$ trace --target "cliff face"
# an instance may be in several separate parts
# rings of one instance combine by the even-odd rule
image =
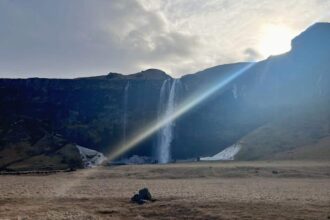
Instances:
[[[66,140],[60,135],[51,134],[45,126],[36,119],[31,119],[21,116],[19,119],[5,127],[2,124],[0,148],[0,170],[7,170],[11,171],[16,170],[44,170],[42,169],[51,170],[77,168],[82,168],[82,163],[81,158],[77,148],[74,144]]]
[[[255,146],[260,146],[257,150],[269,147],[273,150],[264,153],[274,153],[303,146],[302,136],[314,138],[305,138],[306,144],[319,138],[329,135],[330,113],[330,43],[330,24],[320,23],[311,27],[292,41],[292,51],[282,55],[270,57],[268,59],[255,64],[242,75],[212,96],[212,97],[189,114],[185,127],[193,129],[196,134],[190,141],[189,147],[193,146],[201,151],[201,154],[218,153],[218,149],[213,148],[213,146],[222,147],[224,143],[228,146],[234,142],[243,141],[250,150]],[[212,68],[193,75],[182,77],[190,91],[196,90],[205,91],[202,87],[211,88],[212,84],[221,82],[221,75],[236,71],[246,64],[232,64]],[[262,133],[254,133],[254,138],[241,138],[251,133],[257,128],[261,128],[266,124],[272,127],[273,131],[259,137]],[[249,159],[270,158],[264,155],[245,157],[242,153],[240,159]],[[289,135],[277,135],[284,131],[291,131]],[[279,145],[284,148],[274,146],[274,139],[278,140],[275,145]],[[181,134],[189,134],[182,128]],[[188,146],[187,142],[178,146]],[[195,126],[189,126],[194,121]],[[187,141],[187,139],[180,139],[180,141]],[[209,81],[205,86],[203,82]],[[251,151],[248,155],[254,155]],[[209,143],[202,147],[204,143]]]
[[[322,120],[322,126],[329,124],[330,100],[330,24],[320,23],[309,28],[292,42],[292,50],[286,54],[272,57],[255,64],[240,76],[214,93],[204,101],[176,120],[173,132],[172,151],[174,158],[186,158],[213,154],[238,141],[252,131],[268,123],[278,120],[282,120],[290,115],[303,115],[305,110],[311,112],[316,109],[315,114],[308,114],[311,118],[321,112],[326,120]],[[124,141],[132,134],[142,129],[158,117],[160,93],[161,88],[165,80],[172,80],[170,76],[159,70],[152,69],[128,76],[114,73],[105,76],[67,80],[61,79],[0,79],[0,137],[1,149],[7,148],[10,144],[6,138],[8,134],[22,119],[36,122],[34,129],[41,127],[50,135],[59,135],[68,143],[76,144],[106,153],[111,150],[116,144]],[[182,102],[187,99],[191,99],[207,91],[249,64],[245,63],[238,63],[214,67],[194,74],[185,76],[180,79],[181,86],[177,93],[177,102]],[[157,139],[157,135],[153,135],[123,156],[136,154],[150,156],[154,154]],[[43,138],[44,134],[35,137],[33,141],[29,140],[30,144]],[[48,142],[43,142],[46,149]],[[22,137],[16,137],[19,141]]]
[[[159,94],[159,89],[163,81],[169,77],[165,73],[155,70],[150,70],[130,76],[125,76],[111,73],[107,76],[69,80],[53,79],[0,79],[0,97],[1,127],[4,129],[24,117],[28,118],[32,120],[37,120],[48,128],[49,132],[60,134],[68,140],[79,145],[93,148],[102,151],[106,151],[108,147],[116,143],[121,140],[123,132],[123,124],[124,108],[126,108],[128,125],[127,126],[128,132],[136,130],[157,116],[157,109]],[[127,106],[124,107],[125,86],[126,88],[129,82],[129,87],[127,91]]]

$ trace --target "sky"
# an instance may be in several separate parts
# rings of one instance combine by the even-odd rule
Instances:
[[[271,55],[282,53],[290,50],[290,40],[316,22],[323,21],[330,22],[330,0],[99,0],[95,1],[87,0],[0,0],[0,78],[7,78],[46,77],[51,78],[69,78],[102,75],[112,72],[127,74],[135,73],[150,68],[162,69],[174,77],[178,77],[214,66],[227,63],[246,61],[255,61],[264,59]]]

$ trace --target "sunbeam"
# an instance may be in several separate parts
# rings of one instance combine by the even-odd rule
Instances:
[[[196,106],[216,92],[223,88],[231,82],[240,76],[255,65],[257,63],[247,63],[242,68],[231,74],[222,80],[214,86],[208,89],[197,96],[191,97],[182,102],[176,109],[173,114],[169,115],[168,117],[164,117],[154,122],[147,126],[139,132],[132,138],[128,138],[125,144],[120,144],[113,149],[115,150],[107,155],[109,161],[115,160],[115,159],[134,147],[141,142],[156,132],[161,128],[167,124],[181,116]],[[81,180],[90,176],[98,171],[98,168],[88,169],[81,171],[80,177],[66,185],[58,188],[57,196],[62,197],[66,195],[70,189],[80,184]]]
[[[255,65],[257,63],[251,62],[253,63],[248,63],[243,67],[237,71],[227,77],[214,86],[208,89],[197,96],[191,97],[182,102],[176,109],[173,114],[151,123],[131,138],[124,144],[120,144],[114,148],[112,152],[107,155],[110,161],[115,159],[129,150],[133,148],[138,144],[156,132],[161,128],[172,121],[176,119],[188,111],[219,90],[227,85]],[[314,20],[313,24],[326,18],[330,15],[330,12]]]
[[[111,153],[107,155],[108,159],[111,161],[115,159],[129,150],[133,148],[138,144],[144,140],[149,137],[161,128],[167,124],[181,116],[185,113],[191,109],[196,106],[204,100],[209,97],[217,91],[224,87],[255,65],[255,63],[247,63],[244,67],[230,75],[214,86],[208,89],[196,97],[189,98],[177,107],[173,114],[169,115],[168,117],[164,117],[154,122],[147,126],[143,129],[136,135],[128,140],[125,145],[120,145],[114,148],[115,150],[111,152]]]

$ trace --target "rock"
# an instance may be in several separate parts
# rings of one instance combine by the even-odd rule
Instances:
[[[131,199],[131,202],[139,204],[143,204],[147,201],[149,201],[154,202],[155,200],[156,199],[152,199],[151,193],[149,192],[148,188],[144,188],[140,190],[139,189],[139,193],[134,195]]]
[[[146,202],[140,198],[139,194],[135,194],[131,199],[131,202],[139,204],[143,204]]]
[[[92,168],[101,165],[107,159],[103,154],[103,153],[84,147],[77,145],[76,146],[80,153],[84,168]]]
[[[148,188],[144,188],[140,190],[139,191],[139,195],[140,199],[145,200],[151,201],[152,199],[151,193],[149,192]]]
[[[273,169],[272,174],[278,174],[278,171],[274,170]]]
[[[125,164],[154,164],[158,162],[156,161],[150,157],[144,156],[143,156],[134,155],[129,158],[125,159],[119,162],[121,162]]]

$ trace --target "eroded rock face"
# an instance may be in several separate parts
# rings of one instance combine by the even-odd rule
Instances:
[[[157,77],[151,75],[156,71],[136,74],[140,76],[117,77],[109,79],[101,77],[88,78],[69,80],[35,79],[19,79],[15,80],[3,79],[0,80],[0,118],[3,123],[11,123],[23,117],[27,117],[42,121],[48,126],[49,131],[60,134],[67,139],[82,146],[90,146],[96,150],[105,152],[114,145],[119,143],[122,137],[123,123],[123,91],[128,81],[131,81],[129,92],[129,97],[127,109],[128,134],[133,131],[137,130],[156,118],[157,114],[159,91],[163,79],[170,77],[160,72],[156,72]],[[152,140],[146,142],[138,152],[144,151],[149,152],[151,148],[144,150],[146,146],[151,144]],[[154,77],[146,78],[150,75]]]
[[[14,171],[29,170],[61,170],[82,168],[82,161],[79,152],[75,146],[75,145],[64,139],[61,135],[49,133],[42,123],[30,118],[25,118],[14,122],[2,130],[0,154],[0,170]]]
[[[36,151],[33,155],[47,153],[47,149],[55,147],[45,138],[45,133],[49,136],[59,135],[58,141],[65,141],[70,144],[70,148],[75,145],[88,146],[93,149],[105,153],[111,152],[113,146],[123,143],[123,104],[123,92],[128,82],[130,82],[129,92],[126,109],[127,125],[127,135],[145,126],[157,117],[159,90],[163,80],[171,78],[160,70],[151,69],[131,76],[125,76],[118,74],[111,74],[105,76],[68,80],[31,78],[33,79],[0,79],[0,149],[6,149],[0,152],[0,158],[8,158],[9,162],[23,159],[20,155],[10,154],[12,147],[25,154],[25,150]],[[151,155],[154,140],[152,137],[128,154]],[[29,119],[29,127],[22,128],[14,124]],[[72,149],[74,157],[79,156],[76,148]],[[36,141],[43,142],[42,146],[35,145]],[[5,160],[3,160],[3,169],[5,169]]]

